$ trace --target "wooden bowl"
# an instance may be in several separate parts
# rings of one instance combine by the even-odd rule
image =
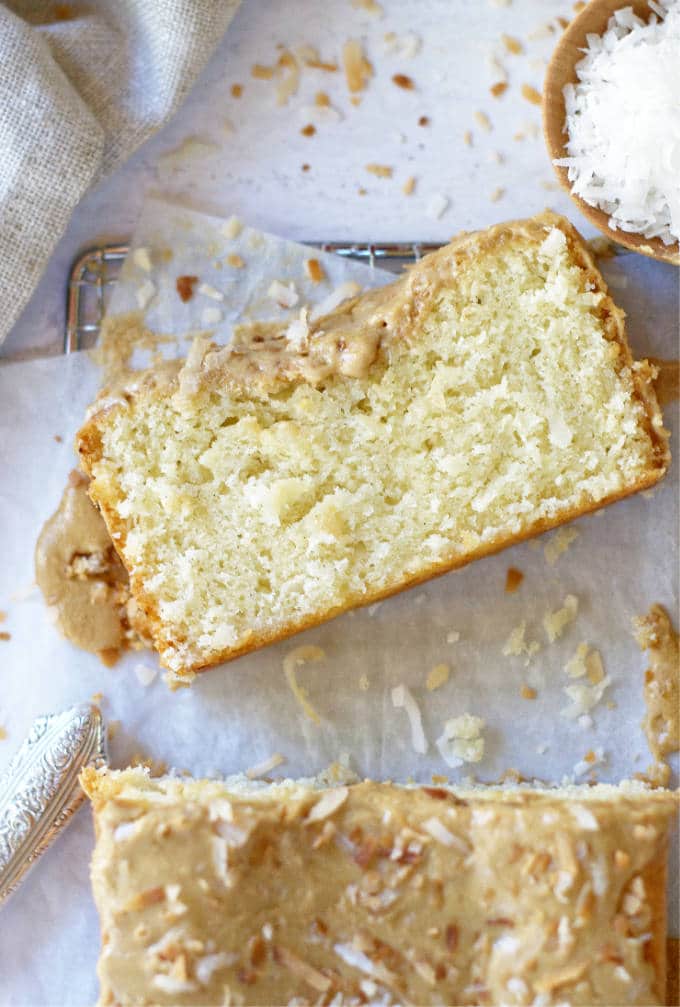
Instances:
[[[578,82],[575,67],[583,57],[582,49],[586,48],[586,36],[590,33],[603,34],[614,11],[631,5],[637,15],[646,20],[651,12],[647,0],[591,0],[565,30],[553,54],[546,73],[543,95],[543,126],[545,139],[551,162],[568,154],[565,148],[567,137],[563,129],[566,117],[563,89],[566,84]],[[608,215],[572,193],[566,168],[553,165],[560,184],[569,194],[583,215],[611,241],[647,256],[680,266],[680,247],[678,243],[667,246],[658,238],[649,238],[619,230],[612,230],[608,224]]]

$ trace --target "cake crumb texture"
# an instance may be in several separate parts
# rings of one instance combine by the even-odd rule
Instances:
[[[624,336],[622,312],[613,304],[582,240],[565,219],[549,214],[461,237],[416,265],[398,282],[349,300],[325,317],[296,323],[294,341],[280,325],[248,347],[213,347],[206,338],[196,341],[180,374],[168,384],[141,383],[138,390],[97,411],[78,435],[82,462],[91,477],[90,494],[100,508],[131,578],[131,588],[165,666],[178,675],[220,662],[456,567],[657,482],[668,467],[667,442],[646,362],[633,364]]]

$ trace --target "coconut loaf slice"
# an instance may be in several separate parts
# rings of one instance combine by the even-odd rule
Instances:
[[[290,326],[269,326],[248,344],[224,348],[197,340],[183,369],[162,381],[140,382],[134,391],[103,402],[79,432],[78,445],[93,501],[99,506],[130,577],[131,590],[165,666],[179,676],[221,662],[465,564],[656,483],[665,473],[670,457],[647,362],[633,363],[625,338],[622,311],[616,307],[580,236],[563,217],[548,213],[461,237],[418,263],[399,281],[346,302],[313,323],[305,311]]]

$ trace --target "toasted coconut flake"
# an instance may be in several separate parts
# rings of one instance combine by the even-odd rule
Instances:
[[[360,42],[355,40],[348,40],[344,45],[342,51],[342,59],[348,88],[351,94],[357,94],[365,89],[374,73],[372,65],[367,59],[364,53]]]
[[[285,763],[286,759],[281,753],[274,753],[272,756],[247,770],[246,775],[248,779],[256,779],[268,775],[272,770]]]
[[[426,681],[426,688],[430,691],[434,691],[444,685],[448,681],[450,673],[450,667],[444,662],[433,667],[428,674]]]
[[[412,746],[416,754],[426,754],[428,745],[423,728],[420,710],[416,701],[407,686],[400,684],[392,689],[391,695],[393,706],[398,709],[404,709],[410,722]]]
[[[536,699],[537,695],[536,689],[525,684],[523,684],[521,688],[520,693],[522,698],[528,700],[532,700]]]
[[[300,63],[308,68],[320,70],[326,72],[338,72],[338,64],[322,60],[317,50],[312,46],[308,44],[303,44],[297,48],[296,55]]]
[[[392,82],[401,89],[408,90],[414,90],[415,86],[412,78],[404,74],[399,73],[392,75]]]
[[[393,168],[390,166],[374,163],[370,163],[365,166],[366,171],[380,178],[391,178],[393,174]]]
[[[269,80],[275,77],[277,70],[277,66],[268,66],[256,63],[251,68],[251,76],[256,79]]]
[[[277,104],[280,106],[286,105],[290,97],[297,93],[300,80],[300,69],[297,61],[294,55],[288,50],[284,50],[281,54],[277,63],[277,67],[280,74],[280,80],[276,88],[277,100]]]
[[[505,593],[513,593],[517,591],[524,579],[524,575],[521,571],[514,567],[509,567],[506,574],[505,589]]]
[[[539,91],[531,85],[525,83],[522,85],[521,92],[524,99],[535,105],[540,106],[542,102],[542,97]]]
[[[328,991],[332,984],[331,979],[284,947],[278,945],[274,950],[275,958],[293,974],[300,978],[313,988],[322,994]]]
[[[326,274],[322,265],[317,258],[313,258],[306,260],[305,265],[306,271],[309,278],[313,283],[317,284],[321,282],[326,278]]]
[[[498,81],[490,87],[490,92],[493,97],[498,98],[502,96],[508,88],[508,83],[505,81]]]
[[[395,32],[392,31],[385,34],[384,39],[386,54],[409,58],[413,58],[419,51],[422,45],[422,41],[419,36],[413,33],[407,33],[399,37]]]
[[[316,127],[310,123],[301,128],[300,132],[302,136],[309,137],[313,136],[316,132]]]
[[[324,820],[328,818],[338,810],[347,799],[349,792],[348,787],[344,786],[337,788],[326,790],[318,801],[312,806],[305,819],[305,824],[310,824]]]
[[[413,194],[416,186],[416,179],[414,176],[410,176],[403,184],[402,191],[405,196],[409,196]]]
[[[230,89],[231,97],[238,99],[242,96],[243,92],[243,86],[238,83],[233,83]]]
[[[241,256],[237,254],[233,253],[227,256],[226,259],[227,264],[232,268],[241,269],[245,267],[245,262]]]
[[[505,193],[505,189],[501,187],[496,187],[498,188],[494,189],[490,196],[490,202],[497,202],[503,197]]]
[[[478,110],[474,112],[474,117],[479,126],[486,131],[490,132],[492,128],[490,120],[488,116],[482,111]]]
[[[463,140],[466,146],[472,146],[473,139],[471,130],[465,130],[463,134]]]
[[[523,50],[522,43],[516,38],[506,34],[502,34],[501,38],[504,46],[508,53],[515,55],[521,54]]]
[[[306,663],[314,663],[326,657],[325,653],[320,647],[311,645],[301,645],[287,654],[283,661],[283,667],[285,676],[293,694],[306,716],[317,725],[321,725],[321,717],[309,701],[306,690],[297,683],[296,668]]]
[[[351,0],[352,7],[363,10],[370,14],[381,18],[384,14],[384,10],[380,3],[375,0]]]

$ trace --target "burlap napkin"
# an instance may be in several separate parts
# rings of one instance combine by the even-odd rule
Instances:
[[[55,3],[44,0],[11,0],[0,4],[0,343],[30,296],[73,210],[89,186],[109,172],[165,122],[178,107],[232,19],[240,0],[96,0],[92,2]]]

